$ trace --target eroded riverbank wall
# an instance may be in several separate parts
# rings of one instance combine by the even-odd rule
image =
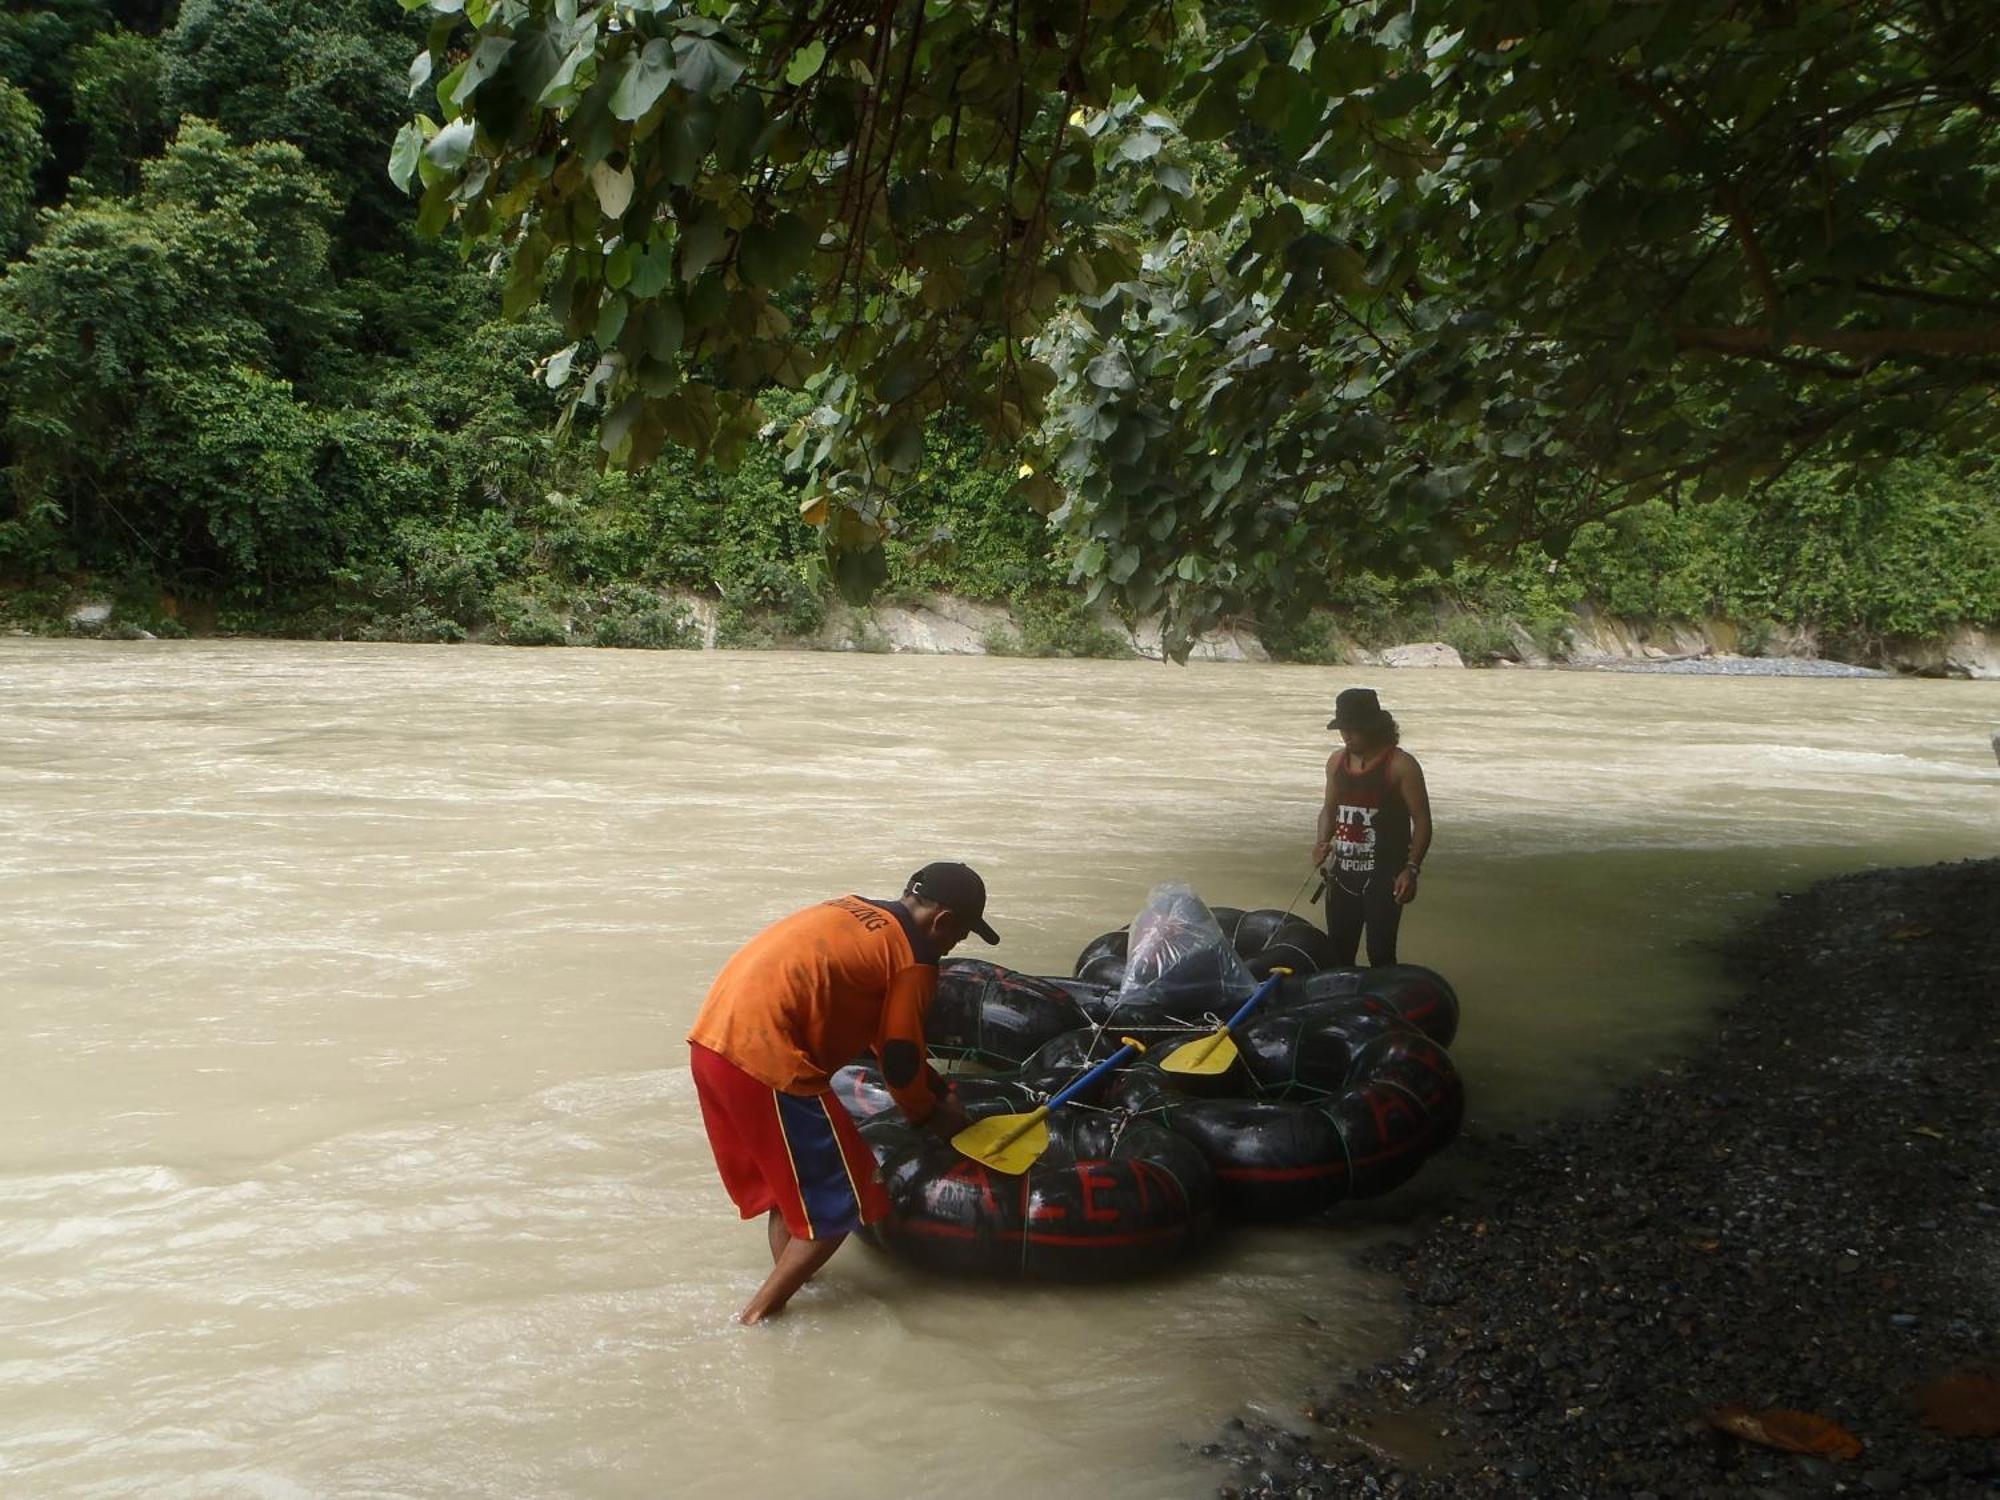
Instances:
[[[1283,661],[1402,668],[1668,666],[1681,663],[1751,663],[1760,675],[1818,675],[1826,663],[1913,676],[2000,679],[2000,626],[1966,623],[1943,635],[1829,642],[1810,627],[1748,626],[1724,619],[1636,620],[1582,605],[1561,622],[1531,630],[1519,620],[1439,607],[1426,628],[1391,642],[1334,613],[1320,615],[1275,637],[1245,617],[1197,638],[1190,659],[1206,661]],[[905,597],[860,608],[832,605],[814,630],[800,635],[766,620],[747,632],[720,600],[700,594],[659,592],[639,630],[628,611],[615,631],[587,612],[552,613],[526,638],[499,624],[468,638],[505,644],[645,646],[688,649],[746,645],[900,654],[1162,658],[1162,628],[1158,616],[1128,621],[1106,611],[1090,615],[1049,637],[1009,606],[943,594]],[[80,597],[60,607],[9,613],[0,597],[0,623],[16,634],[61,634],[147,640],[161,634],[227,634],[211,612],[184,613],[177,605],[122,606],[110,597]],[[248,633],[293,638],[346,638],[307,616],[293,628],[267,620]]]

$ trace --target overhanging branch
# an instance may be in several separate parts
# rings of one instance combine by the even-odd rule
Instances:
[[[2000,328],[1791,330],[1781,332],[1765,327],[1702,328],[1682,326],[1673,330],[1676,347],[1752,358],[1779,355],[1790,349],[1816,350],[1868,361],[1914,356],[1966,358],[2000,354]]]

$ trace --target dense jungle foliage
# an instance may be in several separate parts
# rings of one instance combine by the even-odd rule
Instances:
[[[751,644],[816,630],[838,583],[806,475],[787,463],[783,435],[812,420],[821,396],[769,386],[729,471],[678,445],[636,470],[605,469],[598,409],[569,402],[585,366],[623,332],[598,326],[582,345],[534,295],[502,308],[514,267],[420,235],[386,165],[413,98],[411,58],[424,49],[428,20],[384,0],[56,0],[0,10],[0,610],[22,621],[55,610],[85,577],[113,585],[132,617],[163,631],[187,625],[396,639],[688,644],[687,624],[661,591],[692,590],[721,600],[724,640]],[[1462,645],[1479,650],[1503,613],[1546,635],[1579,600],[1638,617],[1718,613],[1859,640],[2000,620],[2000,484],[1980,471],[1922,456],[1871,470],[1794,468],[1768,491],[1664,496],[1579,526],[1559,563],[1532,548],[1488,563],[1415,558],[1388,576],[1326,557],[1299,572],[1267,623],[1273,645],[1310,660],[1331,648],[1299,606],[1336,609],[1364,641],[1401,634],[1440,601],[1465,608]],[[887,588],[1009,601],[1023,620],[1023,650],[1111,649],[1069,579],[1115,567],[1089,537],[1056,528],[1020,495],[1014,469],[980,462],[991,432],[948,405],[931,414],[880,520]]]

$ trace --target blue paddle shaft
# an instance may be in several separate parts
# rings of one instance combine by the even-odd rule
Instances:
[[[1066,1086],[1049,1100],[1046,1107],[1051,1111],[1066,1102],[1073,1096],[1124,1061],[1138,1050],[1132,1044],[1128,1043]]]
[[[1225,1024],[1224,1030],[1232,1030],[1247,1017],[1250,1012],[1265,999],[1268,994],[1279,985],[1284,975],[1274,973],[1265,979],[1239,1009]]]

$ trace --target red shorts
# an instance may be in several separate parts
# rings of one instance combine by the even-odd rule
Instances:
[[[723,1184],[746,1220],[778,1209],[794,1238],[831,1239],[886,1216],[892,1206],[876,1175],[876,1161],[848,1113],[832,1093],[793,1096],[769,1087],[710,1049],[691,1042],[692,1071],[703,1118]]]

